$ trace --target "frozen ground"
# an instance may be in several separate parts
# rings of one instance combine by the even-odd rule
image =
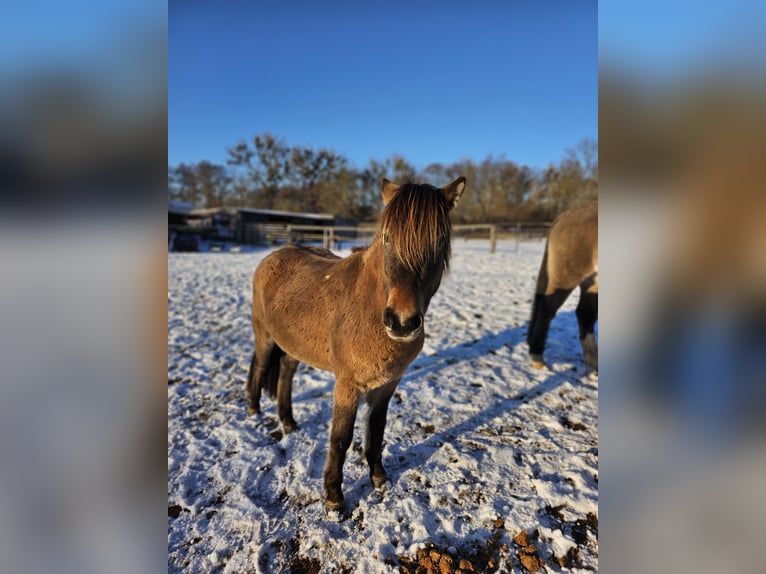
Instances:
[[[426,320],[427,337],[423,351],[408,370],[390,405],[383,458],[391,482],[384,493],[373,491],[361,450],[365,406],[360,407],[353,444],[343,471],[348,517],[339,523],[328,520],[322,507],[322,478],[332,407],[333,374],[300,365],[294,386],[294,413],[300,429],[282,437],[272,400],[263,398],[263,414],[247,418],[244,385],[252,352],[250,309],[252,272],[268,250],[244,254],[216,253],[169,254],[168,315],[168,571],[173,572],[396,572],[427,560],[425,550],[443,556],[469,560],[476,571],[522,572],[540,570],[573,572],[598,570],[598,375],[587,372],[581,356],[574,313],[578,293],[572,295],[552,323],[546,354],[549,370],[535,370],[528,365],[524,337],[543,242],[498,242],[497,254],[489,254],[487,241],[454,241],[451,269],[431,303]]]

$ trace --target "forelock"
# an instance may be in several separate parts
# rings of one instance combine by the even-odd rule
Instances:
[[[451,251],[451,223],[449,217],[449,205],[441,190],[431,185],[406,183],[402,185],[384,209],[381,225],[381,230],[403,263],[412,270],[421,269],[430,258],[437,257],[443,244],[443,266],[448,268]]]

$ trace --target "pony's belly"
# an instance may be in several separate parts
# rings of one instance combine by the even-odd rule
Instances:
[[[274,336],[275,342],[284,352],[300,361],[320,370],[333,370],[333,363],[329,343],[312,337],[298,337],[284,332],[281,336]]]
[[[301,350],[298,350],[293,352],[285,350],[286,352],[300,361],[317,369],[322,370],[333,371],[332,363],[326,357],[309,354],[307,354]]]

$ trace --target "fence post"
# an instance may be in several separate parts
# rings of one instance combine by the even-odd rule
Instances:
[[[285,241],[288,246],[292,244],[292,225],[288,224],[286,227],[286,237]]]
[[[496,252],[496,224],[495,226],[494,224],[490,226],[490,253],[493,254]]]

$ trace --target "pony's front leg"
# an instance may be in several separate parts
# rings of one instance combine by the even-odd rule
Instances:
[[[371,482],[375,488],[380,488],[387,482],[387,475],[382,463],[382,444],[389,402],[400,379],[395,379],[378,388],[371,391],[367,394],[367,402],[369,406],[369,412],[365,443],[365,454],[369,466]]]
[[[342,468],[345,461],[346,453],[352,441],[354,424],[360,395],[354,383],[353,379],[336,377],[336,383],[334,391],[333,419],[327,459],[324,471],[324,490],[326,511],[344,512],[344,499],[342,491]]]

